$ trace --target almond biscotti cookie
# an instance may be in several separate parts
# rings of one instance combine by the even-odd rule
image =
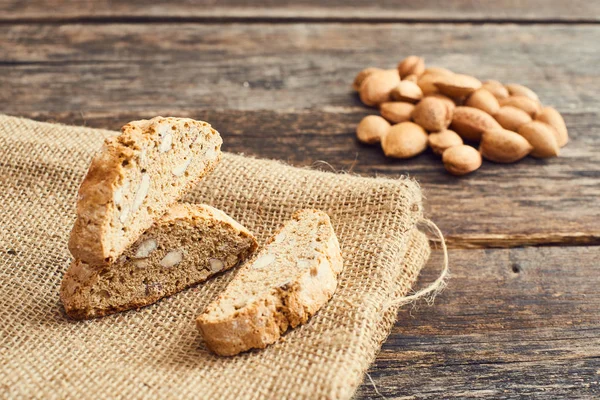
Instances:
[[[220,158],[222,140],[218,132],[205,122],[184,118],[169,118],[157,117],[150,120],[133,121],[123,127],[120,135],[106,139],[102,149],[93,159],[87,174],[79,189],[77,205],[77,218],[69,239],[69,249],[75,258],[92,265],[109,265],[180,198],[204,176],[213,170]]]
[[[60,296],[68,316],[78,319],[93,318],[125,310],[144,306],[205,280],[217,273],[231,268],[257,249],[256,239],[248,230],[221,211],[206,205],[176,204],[169,209],[168,213],[161,218],[113,263],[102,267],[92,266],[80,260],[75,260],[66,273],[60,289]]]
[[[290,220],[267,243],[265,247],[242,266],[239,272],[225,290],[197,319],[197,326],[208,347],[217,354],[229,356],[254,348],[263,348],[276,341],[287,330],[304,323],[331,298],[337,286],[337,278],[343,267],[343,263],[339,244],[327,213],[315,210],[302,210],[295,213]]]

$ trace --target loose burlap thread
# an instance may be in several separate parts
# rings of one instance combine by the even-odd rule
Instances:
[[[341,244],[345,265],[335,296],[308,323],[287,333],[279,342],[263,350],[251,351],[229,359],[210,354],[194,327],[194,319],[236,274],[233,270],[148,307],[89,321],[72,321],[65,315],[57,295],[60,281],[71,260],[66,244],[73,221],[77,190],[92,157],[110,131],[43,123],[0,115],[0,208],[2,212],[0,238],[0,398],[129,398],[284,399],[288,398],[325,399],[350,399],[394,323],[399,305],[391,300],[408,294],[430,252],[427,238],[414,227],[422,219],[421,191],[411,179],[374,179],[290,167],[279,162],[255,159],[226,153],[219,167],[186,197],[185,201],[206,203],[221,209],[255,232],[261,243],[298,208],[319,208],[329,214]]]

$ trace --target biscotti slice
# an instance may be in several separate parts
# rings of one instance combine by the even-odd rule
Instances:
[[[106,139],[101,150],[93,159],[79,190],[77,205],[77,218],[69,239],[69,249],[75,258],[90,264],[107,265],[111,263],[180,198],[204,176],[214,169],[221,156],[222,137],[208,123],[185,118],[156,118],[131,122],[123,127],[120,135]]]
[[[161,218],[113,263],[109,266],[95,267],[76,259],[66,273],[61,286],[60,295],[67,314],[76,319],[92,318],[128,309],[141,307],[178,292],[191,285],[204,281],[215,274],[233,267],[240,261],[246,259],[257,247],[256,239],[248,230],[221,211],[206,205],[174,204],[166,215]]]
[[[295,213],[292,217],[267,243],[265,247],[242,266],[239,272],[225,290],[197,319],[197,326],[208,347],[217,354],[229,356],[254,348],[263,348],[276,341],[287,329],[304,323],[332,297],[337,285],[337,277],[343,267],[343,263],[339,244],[327,213],[315,210],[302,210]]]

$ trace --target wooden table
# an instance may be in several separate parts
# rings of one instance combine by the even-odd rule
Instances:
[[[423,304],[404,310],[369,373],[381,394],[387,397],[423,399],[484,397],[501,398],[600,398],[600,73],[600,2],[583,0],[481,1],[392,0],[379,7],[370,2],[300,0],[286,5],[274,0],[251,7],[241,0],[191,2],[178,0],[151,7],[141,0],[126,2],[35,1],[0,0],[0,112],[43,120],[116,129],[130,120],[161,115],[189,116],[209,121],[224,135],[226,150],[288,161],[295,165],[318,165],[372,176],[408,174],[419,180],[427,197],[427,212],[448,237],[452,276],[448,289],[436,299],[434,308]],[[572,139],[559,158],[547,160],[528,159],[506,166],[487,163],[473,175],[458,179],[446,174],[439,159],[429,152],[406,162],[386,159],[379,148],[359,145],[353,133],[359,119],[375,111],[363,107],[349,87],[356,72],[367,66],[394,67],[398,60],[410,54],[423,55],[429,63],[485,78],[518,82],[533,88],[545,103],[554,105],[564,114]],[[435,278],[440,259],[438,253],[422,275],[421,286]],[[358,391],[358,398],[379,397],[367,379]]]

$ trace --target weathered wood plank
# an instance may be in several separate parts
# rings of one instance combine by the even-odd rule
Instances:
[[[454,247],[499,247],[535,244],[600,244],[600,207],[596,206],[600,193],[600,95],[597,90],[599,56],[593,45],[600,40],[600,26],[562,26],[384,25],[159,25],[118,25],[0,26],[0,112],[116,129],[129,120],[161,114],[184,115],[208,120],[226,136],[226,150],[285,160],[296,165],[310,165],[322,159],[335,168],[366,174],[397,175],[407,172],[421,182],[426,194],[428,213],[440,226]],[[356,71],[367,65],[393,66],[399,57],[416,51],[434,63],[485,77],[519,81],[534,88],[547,103],[554,104],[564,113],[573,138],[560,158],[545,161],[530,159],[507,167],[488,163],[476,174],[460,179],[447,175],[438,159],[429,153],[408,161],[387,160],[378,148],[357,144],[352,133],[361,117],[372,111],[362,107],[348,86]]]
[[[450,252],[452,278],[446,291],[437,297],[434,308],[420,303],[416,309],[407,308],[399,314],[399,319],[370,372],[379,391],[388,398],[434,399],[445,398],[493,398],[514,399],[530,396],[537,398],[598,398],[600,391],[600,278],[597,272],[597,261],[600,257],[600,247],[570,247],[564,248],[527,248],[504,250],[454,250]],[[438,253],[430,262],[421,279],[422,284],[435,279],[440,258]],[[358,398],[378,398],[371,384],[367,378],[358,392]]]
[[[596,66],[600,57],[594,47],[600,40],[600,26],[542,26],[447,24],[436,25],[378,24],[293,24],[287,25],[253,24],[77,25],[0,25],[0,82],[5,88],[0,96],[5,111],[98,111],[110,109],[145,110],[160,107],[207,109],[297,109],[332,107],[352,108],[361,106],[348,87],[356,73],[366,66],[394,67],[401,58],[414,53],[423,55],[428,63],[475,75],[483,79],[492,77],[504,81],[515,81],[533,87],[545,102],[571,112],[596,112],[600,107],[600,93],[595,88],[600,74]]]
[[[132,0],[124,2],[117,2],[108,0],[94,1],[60,0],[37,0],[33,1],[3,0],[0,3],[0,19],[5,21],[26,20],[46,21],[51,20],[67,21],[72,20],[87,20],[100,21],[104,19],[124,19],[141,18],[145,20],[157,19],[162,20],[166,19],[243,20],[265,20],[280,21],[298,20],[321,21],[374,20],[382,21],[443,20],[466,21],[494,20],[511,21],[597,21],[600,17],[600,6],[597,2],[586,0],[538,0],[520,1],[512,0],[475,2],[470,0],[459,0],[443,1],[435,0],[411,1],[395,0],[376,3],[356,0],[335,0],[326,2],[314,0],[291,1],[273,0],[258,3],[241,0],[229,0],[216,2],[209,0],[198,1],[180,0],[150,4],[142,0]]]

